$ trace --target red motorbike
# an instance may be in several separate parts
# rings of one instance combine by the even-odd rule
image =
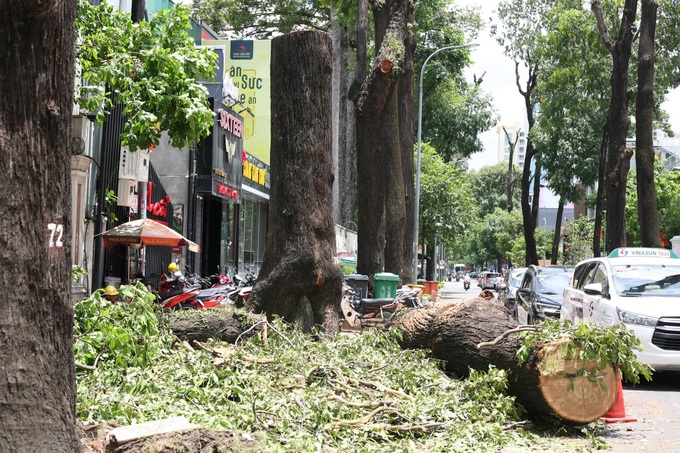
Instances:
[[[203,288],[201,283],[193,283],[188,281],[180,271],[174,271],[169,275],[162,273],[159,279],[159,283],[156,294],[163,309],[180,309],[184,310],[205,309],[218,306],[223,303],[227,296],[226,289],[229,287],[219,284],[213,287]]]

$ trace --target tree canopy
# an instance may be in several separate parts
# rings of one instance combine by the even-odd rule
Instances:
[[[494,165],[485,166],[478,170],[470,172],[471,186],[472,193],[478,212],[478,217],[483,217],[495,211],[496,207],[508,211],[507,200],[506,185],[499,183],[506,180],[508,170],[506,162],[500,162]],[[514,165],[512,178],[516,185],[519,183],[520,175],[520,169]],[[513,204],[518,207],[520,194],[516,189],[513,193]]]
[[[188,9],[181,6],[159,12],[148,22],[133,23],[129,16],[105,4],[94,6],[82,0],[78,4],[77,29],[79,39],[76,53],[82,79],[86,81],[78,93],[78,102],[83,108],[96,113],[99,123],[104,120],[108,109],[113,103],[110,93],[116,93],[116,101],[122,105],[126,121],[122,135],[122,144],[132,150],[145,149],[158,144],[161,133],[167,132],[173,147],[179,148],[196,143],[209,132],[214,122],[213,113],[208,103],[207,89],[197,81],[213,79],[218,56],[209,48],[197,48],[188,32],[191,28]]]
[[[426,244],[434,244],[435,234],[439,237],[439,241],[445,245],[449,251],[461,246],[467,230],[472,222],[475,212],[474,199],[471,193],[471,185],[467,174],[461,169],[447,162],[429,144],[423,143],[421,150],[421,184],[420,189],[421,203],[420,226],[421,236]]]

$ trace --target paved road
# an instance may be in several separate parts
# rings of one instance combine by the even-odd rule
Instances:
[[[476,280],[472,280],[470,288],[467,292],[463,286],[463,281],[458,282],[454,281],[445,283],[443,287],[439,291],[438,298],[438,302],[461,302],[479,295],[480,289],[477,285]]]
[[[613,453],[666,452],[680,452],[680,371],[678,372],[659,372],[654,374],[653,381],[641,383],[635,386],[624,383],[624,404],[627,416],[637,418],[636,422],[627,423],[607,424],[601,437],[611,448]],[[439,292],[438,302],[460,302],[476,296],[481,291],[473,279],[470,290],[464,291],[463,282],[446,282]]]

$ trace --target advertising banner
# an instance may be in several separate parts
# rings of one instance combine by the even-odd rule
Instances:
[[[232,107],[236,113],[243,117],[244,127],[243,136],[244,150],[266,164],[270,164],[270,66],[271,40],[234,40],[232,41],[212,41],[210,45],[220,45],[226,48],[223,80],[226,85],[232,84],[238,91],[238,103]]]

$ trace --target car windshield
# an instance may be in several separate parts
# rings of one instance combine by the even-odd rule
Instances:
[[[674,266],[645,264],[639,265],[612,266],[613,276],[613,283],[617,293],[623,295],[636,296],[640,295],[651,296],[680,296],[680,265]]]
[[[524,271],[520,273],[516,273],[512,274],[509,281],[509,285],[513,287],[520,287],[524,275]]]
[[[542,294],[555,295],[562,294],[563,291],[568,284],[570,278],[570,274],[566,272],[560,272],[562,273],[539,274],[538,279],[538,292]]]

